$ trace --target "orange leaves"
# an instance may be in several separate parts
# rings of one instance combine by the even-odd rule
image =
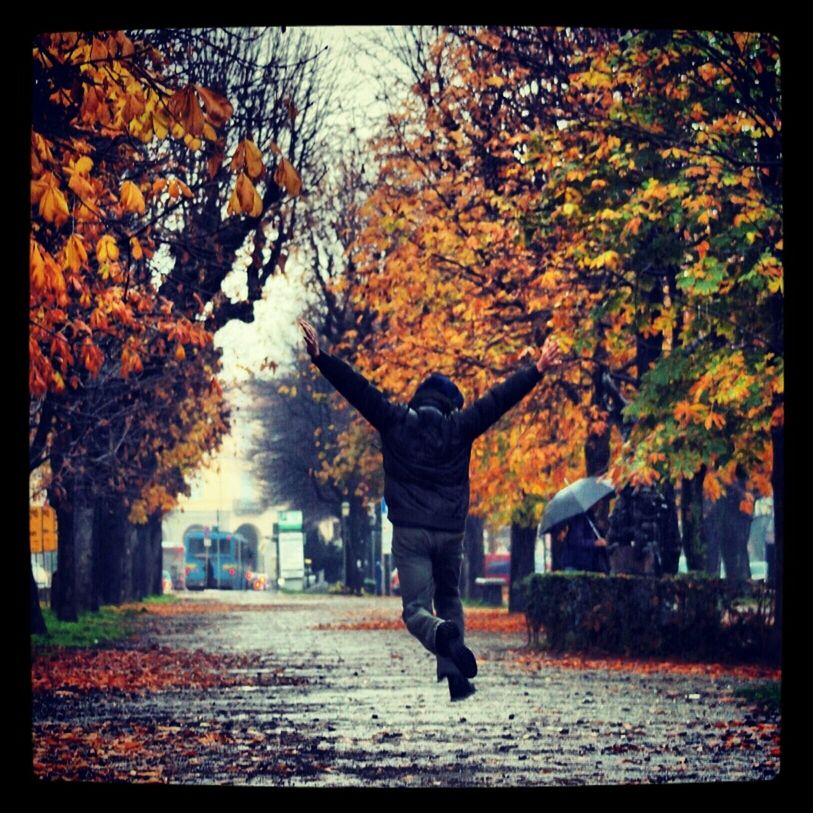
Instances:
[[[68,238],[65,247],[65,263],[74,273],[78,273],[81,268],[86,265],[88,258],[87,252],[84,245],[84,242],[80,234],[75,233]]]
[[[130,343],[123,348],[121,358],[121,374],[124,379],[128,379],[131,373],[138,373],[143,372],[143,366],[140,355],[136,349]]]
[[[200,95],[207,114],[210,120],[215,127],[220,127],[232,116],[234,109],[230,102],[224,97],[198,84],[195,87]]]
[[[205,122],[203,114],[194,85],[190,85],[185,88],[176,92],[167,101],[167,107],[173,115],[182,125],[187,132],[193,135],[202,135]]]
[[[746,665],[732,665],[720,663],[697,663],[667,660],[624,658],[595,658],[587,656],[530,652],[526,650],[514,650],[511,662],[521,669],[536,671],[547,668],[560,668],[584,670],[602,670],[623,671],[641,674],[660,673],[668,673],[686,675],[703,675],[714,679],[723,678],[736,678],[742,680],[768,679],[773,680],[781,680],[781,670],[769,667]]]
[[[703,483],[703,489],[704,497],[714,502],[718,500],[725,492],[725,488],[719,476],[713,472],[709,471],[705,475]]]
[[[244,170],[250,178],[255,179],[259,178],[264,172],[264,166],[261,153],[253,141],[247,139],[240,142],[230,163],[229,168],[234,172]]]
[[[119,249],[115,239],[112,235],[106,234],[98,242],[96,248],[96,255],[100,264],[115,261],[119,258]]]
[[[247,214],[253,217],[258,217],[262,212],[262,202],[255,188],[247,176],[241,172],[239,176],[234,190],[229,200],[228,209],[228,214]]]
[[[32,203],[39,203],[38,213],[47,223],[53,223],[58,227],[62,226],[69,218],[69,208],[65,197],[59,187],[59,182],[54,174],[46,171],[38,180],[31,182],[31,195]]]
[[[133,182],[128,180],[123,182],[121,187],[120,196],[121,205],[125,211],[141,214],[145,211],[145,201],[142,192]]]
[[[91,374],[94,379],[98,374],[104,361],[104,356],[100,349],[88,338],[86,338],[81,349],[81,356],[82,362],[85,367]]]
[[[510,613],[503,609],[468,608],[466,612],[466,629],[470,631],[500,633],[524,633],[526,629],[526,620],[523,613]],[[339,622],[319,625],[316,629],[349,631],[384,630],[399,630],[404,629],[404,622],[397,612],[390,615],[376,612],[370,618],[368,613],[363,619],[356,620],[351,618]]]
[[[298,173],[290,163],[285,158],[281,158],[274,175],[274,179],[277,184],[285,189],[291,197],[295,197],[299,195],[302,187],[302,182]]]

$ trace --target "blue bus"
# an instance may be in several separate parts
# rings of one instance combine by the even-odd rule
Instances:
[[[212,531],[207,541],[202,530],[191,530],[184,535],[185,581],[187,589],[202,589],[206,588],[227,589],[245,589],[250,587],[249,576],[256,566],[254,552],[249,542],[240,534],[221,531]]]

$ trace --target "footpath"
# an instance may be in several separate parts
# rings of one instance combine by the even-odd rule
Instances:
[[[399,598],[212,592],[182,595],[175,614],[144,613],[138,638],[97,653],[65,654],[34,662],[34,774],[43,781],[118,782],[316,787],[494,787],[746,782],[766,782],[779,776],[780,715],[736,694],[738,687],[765,683],[766,675],[697,669],[691,672],[634,666],[620,668],[528,655],[524,630],[516,623],[505,631],[471,630],[466,639],[478,658],[477,694],[462,702],[450,703],[446,683],[435,682],[434,660],[401,626]],[[73,681],[80,660],[89,680]]]

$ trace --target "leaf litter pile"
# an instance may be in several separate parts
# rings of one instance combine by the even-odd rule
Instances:
[[[35,777],[48,780],[110,782],[167,782],[199,779],[201,775],[226,783],[257,775],[285,777],[329,770],[323,745],[267,723],[238,722],[214,718],[187,720],[174,719],[104,720],[86,724],[60,722],[58,713],[33,726],[33,765]],[[178,650],[163,646],[145,646],[135,643],[87,648],[48,647],[34,652],[32,660],[32,688],[34,703],[59,708],[70,700],[90,702],[101,695],[109,699],[154,695],[165,692],[189,692],[246,687],[271,687],[307,684],[307,679],[286,675],[284,667],[259,654],[214,653],[203,650]],[[151,615],[172,617],[259,609],[261,605],[248,606],[186,601],[163,605],[127,605],[120,609],[137,611],[146,622]]]

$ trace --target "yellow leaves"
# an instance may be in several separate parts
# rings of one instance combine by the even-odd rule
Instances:
[[[486,85],[499,88],[505,86],[505,81],[502,77],[494,75],[490,77],[486,80]]]
[[[30,239],[30,277],[32,289],[44,290],[46,283],[46,278],[45,259],[42,251],[39,245],[35,240]]]
[[[46,172],[37,180],[31,183],[31,195],[32,203],[39,203],[39,213],[48,223],[55,223],[59,228],[69,219],[69,211],[66,199],[59,188],[59,183],[55,175],[50,172]]]
[[[291,197],[296,197],[300,194],[302,183],[301,179],[298,173],[286,158],[281,158],[274,175],[275,182],[280,186],[284,187]]]
[[[230,169],[234,172],[245,170],[250,178],[255,179],[259,178],[264,172],[264,166],[261,153],[259,149],[253,141],[247,139],[240,142],[230,163]]]
[[[65,223],[69,217],[69,211],[66,199],[60,190],[55,187],[51,187],[44,192],[40,200],[39,213],[46,221],[54,223],[59,227]]]
[[[580,212],[580,208],[577,204],[570,202],[564,203],[561,208],[561,211],[564,216],[569,218]]]
[[[185,360],[186,356],[185,350],[182,344],[179,343],[176,347],[175,354],[175,358],[179,361]]]
[[[96,255],[99,262],[104,263],[110,261],[116,261],[119,256],[119,249],[114,237],[108,234],[103,236],[98,242],[96,248]]]
[[[65,263],[74,273],[78,273],[81,267],[87,263],[88,255],[81,235],[74,233],[68,239],[65,246]]]
[[[614,210],[607,208],[605,208],[598,213],[597,218],[599,220],[606,220],[613,221],[618,219],[622,216],[620,213]]]
[[[605,267],[613,269],[618,269],[620,262],[620,258],[618,252],[612,250],[608,250],[599,255],[587,263],[591,268],[601,268]]]
[[[697,71],[698,75],[706,82],[712,82],[719,74],[718,69],[711,63],[705,63],[698,68]]]
[[[262,202],[255,188],[247,176],[241,172],[231,196],[228,206],[228,214],[247,214],[253,217],[258,217],[262,212]]]
[[[145,202],[142,192],[136,184],[129,180],[122,183],[120,194],[120,199],[122,206],[125,211],[142,214],[145,210]]]

